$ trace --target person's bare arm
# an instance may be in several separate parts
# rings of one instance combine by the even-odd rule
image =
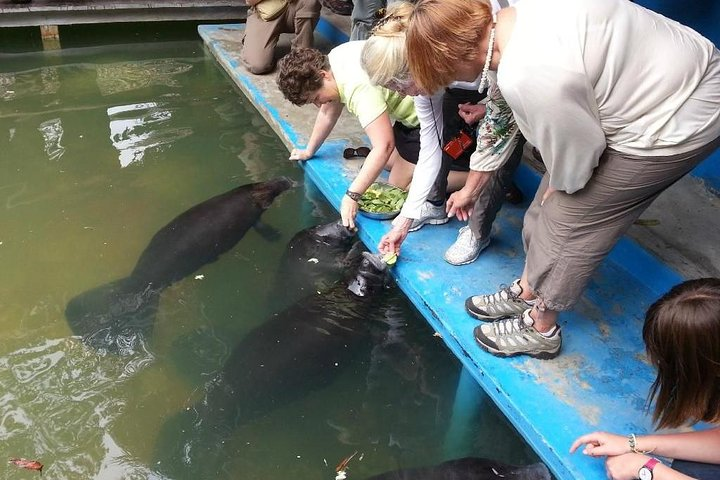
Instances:
[[[289,156],[290,160],[306,160],[312,157],[317,151],[332,131],[338,120],[344,106],[339,102],[330,102],[322,105],[319,109],[308,143],[304,149],[293,149]]]
[[[641,451],[652,450],[652,454],[683,460],[715,464],[720,464],[720,427],[713,429],[680,433],[647,435],[637,436],[636,448]]]
[[[384,112],[364,128],[371,143],[371,150],[364,162],[358,174],[349,186],[348,190],[362,195],[377,178],[387,163],[395,147],[394,142],[394,136],[388,112]],[[350,228],[355,228],[355,218],[358,206],[357,202],[344,195],[341,204],[341,213],[343,224]]]

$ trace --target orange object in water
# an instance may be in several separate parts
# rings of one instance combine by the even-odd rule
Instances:
[[[355,451],[354,453],[344,459],[338,464],[336,468],[336,472],[339,473],[340,471],[344,471],[352,458],[359,452]]]
[[[21,458],[11,458],[8,463],[14,464],[16,467],[39,471],[41,474],[42,472],[43,464],[37,461],[33,460],[29,460]]]

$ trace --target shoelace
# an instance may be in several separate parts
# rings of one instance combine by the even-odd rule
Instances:
[[[492,305],[512,298],[513,299],[517,297],[511,290],[511,287],[501,283],[499,291],[490,295],[483,295],[481,298],[483,303]]]
[[[523,321],[521,316],[517,316],[494,322],[493,324],[495,332],[498,336],[505,336],[513,334],[518,333],[527,328],[527,326]]]

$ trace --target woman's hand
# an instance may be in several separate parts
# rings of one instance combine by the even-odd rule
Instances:
[[[540,205],[543,206],[545,201],[555,192],[558,190],[548,187],[543,195]]]
[[[470,170],[464,186],[462,189],[450,195],[446,204],[446,210],[449,218],[455,216],[462,221],[467,221],[472,213],[475,203],[479,197],[484,187],[493,174],[492,172],[478,171]]]
[[[628,437],[604,432],[594,432],[582,436],[575,440],[570,449],[570,453],[574,453],[581,445],[586,445],[583,450],[583,454],[595,457],[607,457],[605,462],[607,478],[611,480],[632,480],[636,479],[640,468],[651,458],[647,455],[632,453],[629,442]]]
[[[616,456],[626,454],[631,452],[628,440],[628,437],[604,432],[595,432],[581,436],[575,440],[570,449],[570,453],[574,453],[580,446],[584,444],[583,454],[595,457],[600,456]]]
[[[484,104],[463,103],[458,105],[458,113],[461,118],[469,125],[475,125],[485,116],[486,108]]]
[[[358,208],[358,203],[350,198],[346,195],[344,195],[341,202],[341,206],[340,211],[343,225],[348,228],[352,230],[356,230],[355,219]]]
[[[382,254],[391,253],[399,254],[401,245],[407,236],[409,231],[410,226],[413,220],[399,215],[394,222],[393,220],[393,228],[386,234],[382,237],[378,245],[378,249]]]
[[[446,209],[448,217],[456,216],[460,221],[467,221],[471,215],[477,198],[473,194],[473,192],[464,188],[451,194],[448,199],[446,205]]]
[[[315,153],[305,149],[293,149],[290,154],[289,159],[291,160],[302,161],[307,160],[313,157],[314,154]]]
[[[650,458],[649,456],[632,453],[621,455],[608,457],[605,462],[607,477],[611,480],[634,480],[638,478],[638,473],[640,469]]]

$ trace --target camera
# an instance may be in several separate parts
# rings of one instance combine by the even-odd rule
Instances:
[[[456,160],[466,151],[471,147],[473,140],[470,134],[464,130],[460,130],[457,135],[448,141],[443,147],[443,151]]]

